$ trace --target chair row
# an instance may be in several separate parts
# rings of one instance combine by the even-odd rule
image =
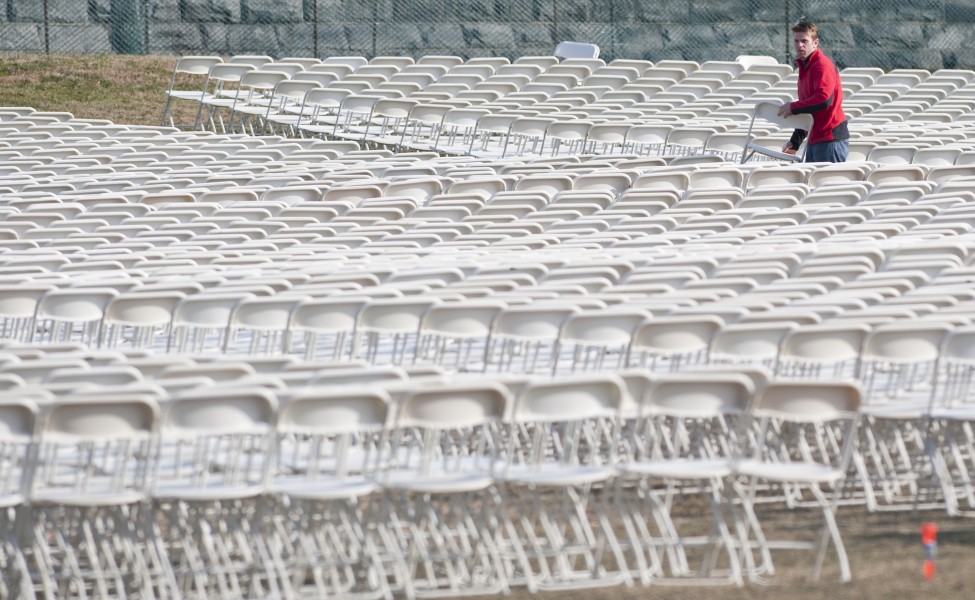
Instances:
[[[489,382],[399,388],[357,387],[296,390],[280,402],[267,391],[233,385],[182,394],[159,403],[139,393],[80,393],[38,408],[21,399],[3,402],[5,444],[17,475],[5,479],[4,501],[24,527],[7,529],[8,585],[48,593],[71,588],[96,594],[289,597],[305,594],[398,593],[413,596],[503,591],[519,585],[532,590],[675,581],[741,583],[771,573],[773,548],[756,511],[756,483],[762,483],[764,501],[785,502],[782,485],[810,487],[822,498],[823,532],[835,544],[843,580],[851,577],[829,498],[840,490],[852,452],[859,395],[857,387],[840,383],[770,383],[757,393],[748,376],[718,374],[658,381],[641,404],[641,421],[629,432],[618,418],[624,383],[612,376],[521,382],[512,387]],[[761,434],[762,443],[751,447],[746,430],[770,432],[768,418],[802,431],[814,442],[844,429],[847,441],[841,454],[782,454],[787,437]],[[714,500],[713,519],[721,534],[703,540],[679,527],[666,499],[677,493]],[[724,560],[692,565],[691,545],[722,554]],[[694,436],[675,447],[672,441],[709,423],[718,426],[705,438]],[[797,465],[820,471],[816,477],[794,477]],[[651,512],[661,529],[653,531]]]
[[[935,301],[933,297],[915,296],[912,302],[878,304],[874,310],[838,308],[828,297],[793,303],[786,309],[764,308],[749,312],[744,302],[722,308],[709,303],[682,306],[672,297],[651,296],[642,303],[608,306],[597,299],[559,299],[507,304],[502,297],[447,301],[430,294],[388,298],[351,293],[315,298],[298,294],[255,295],[251,292],[119,292],[105,288],[25,289],[7,293],[6,303],[22,305],[19,315],[7,308],[3,325],[4,338],[31,343],[82,343],[110,349],[145,348],[174,353],[273,354],[316,360],[351,361],[363,359],[370,364],[432,364],[449,370],[512,373],[564,373],[595,370],[617,370],[637,365],[657,371],[676,371],[704,364],[761,364],[784,376],[808,378],[854,378],[863,383],[869,403],[881,405],[922,394],[917,412],[971,402],[973,392],[968,382],[971,365],[965,351],[973,335],[970,325],[971,301],[960,310],[933,310],[919,321],[907,317],[910,308]],[[13,373],[25,368],[38,375],[36,368],[15,362],[3,371]],[[871,326],[869,317],[892,316]],[[96,376],[83,370],[74,375],[80,379]],[[57,377],[51,365],[47,377]]]

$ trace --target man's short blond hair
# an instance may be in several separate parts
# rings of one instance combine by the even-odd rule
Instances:
[[[813,23],[803,19],[792,26],[791,31],[794,33],[808,33],[810,37],[814,40],[818,39],[818,27]]]

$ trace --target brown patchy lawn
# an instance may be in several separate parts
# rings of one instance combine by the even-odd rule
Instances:
[[[176,57],[168,56],[125,56],[101,54],[87,55],[47,55],[12,53],[0,53],[0,106],[31,106],[38,110],[71,112],[75,117],[107,119],[117,123],[145,125],[160,125],[165,91],[168,87]]]

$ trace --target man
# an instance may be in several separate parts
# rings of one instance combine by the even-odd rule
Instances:
[[[839,73],[833,62],[820,51],[817,26],[809,21],[801,20],[791,28],[797,60],[798,72],[798,101],[783,103],[779,110],[779,115],[785,117],[795,114],[812,114],[813,125],[810,131],[796,129],[783,149],[786,153],[795,154],[803,140],[808,136],[806,162],[845,162],[849,152],[849,138],[848,123],[842,108],[843,93]]]

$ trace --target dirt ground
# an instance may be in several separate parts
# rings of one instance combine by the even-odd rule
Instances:
[[[975,521],[960,517],[952,518],[940,511],[869,513],[859,507],[842,507],[838,515],[853,574],[853,582],[841,583],[834,553],[828,553],[822,577],[816,582],[809,580],[813,557],[811,552],[781,550],[772,555],[778,572],[762,584],[750,584],[742,588],[721,586],[717,587],[653,585],[620,586],[530,594],[522,589],[513,589],[510,597],[522,599],[552,597],[561,600],[608,600],[649,599],[672,600],[705,597],[709,600],[771,600],[789,597],[807,600],[912,600],[922,598],[953,599],[972,598],[975,588]],[[818,526],[818,511],[781,511],[763,516],[762,521],[770,538],[779,533],[788,537],[787,529],[804,530]],[[924,548],[921,541],[920,528],[924,522],[935,522],[939,529],[934,579],[927,581],[923,577]]]

